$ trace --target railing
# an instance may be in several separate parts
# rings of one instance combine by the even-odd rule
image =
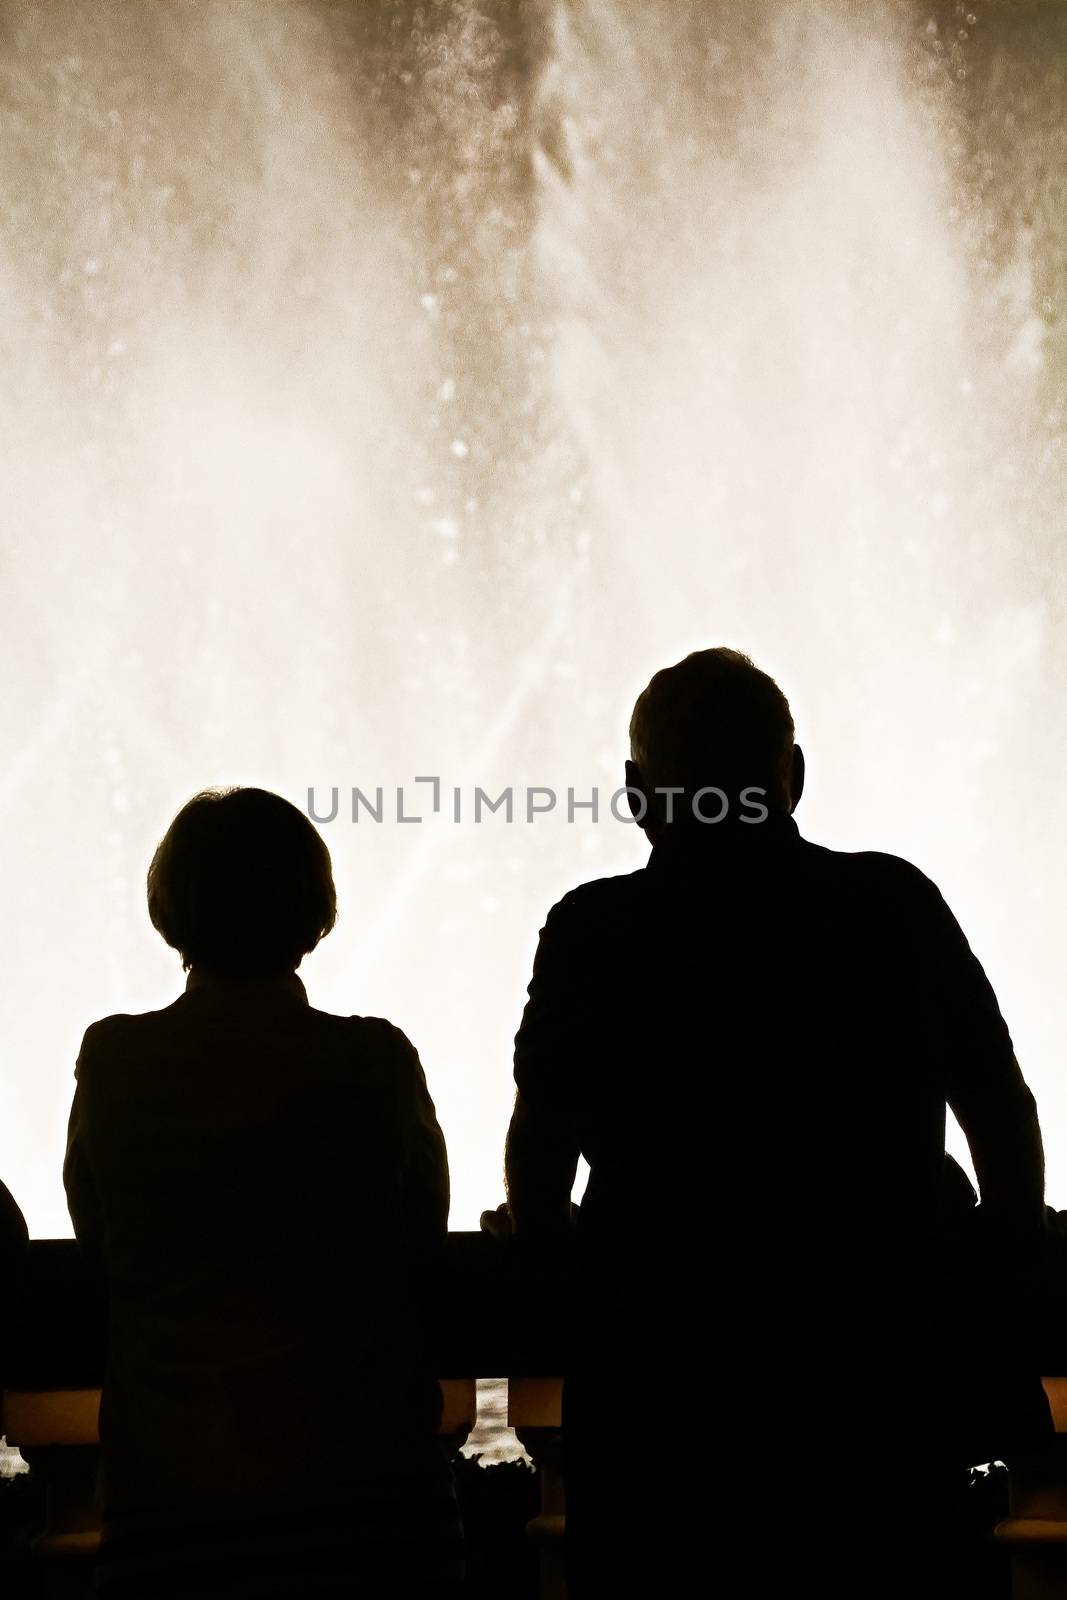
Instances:
[[[561,1554],[564,1514],[560,1442],[561,1380],[566,1361],[563,1267],[500,1245],[483,1235],[452,1234],[428,1294],[438,1335],[433,1348],[445,1403],[441,1430],[457,1451],[477,1421],[477,1378],[508,1378],[508,1421],[540,1470],[541,1506],[527,1530],[540,1549],[541,1600],[565,1600]],[[84,1575],[100,1539],[93,1508],[100,1381],[105,1357],[104,1296],[73,1241],[38,1241],[31,1244],[29,1277],[23,1300],[10,1319],[19,1330],[0,1425],[10,1444],[17,1445],[47,1488],[46,1522],[35,1548],[50,1570],[46,1593],[59,1600],[84,1594]],[[1063,1600],[1067,1593],[1067,1376],[1045,1378],[1058,1436],[1039,1459],[1012,1468],[1010,1514],[996,1535],[1012,1554],[1014,1600]]]
[[[1067,1376],[1044,1378],[1043,1382],[1056,1427],[1056,1436],[1049,1448],[1033,1461],[1013,1467],[1010,1479],[1010,1516],[997,1527],[997,1538],[1011,1550],[1013,1575],[1013,1600],[1062,1600],[1067,1594]]]
[[[25,1291],[7,1318],[16,1330],[0,1417],[0,1430],[45,1483],[45,1522],[33,1548],[46,1568],[49,1600],[74,1600],[84,1594],[101,1535],[93,1506],[97,1458],[100,1387],[105,1357],[106,1321],[104,1293],[73,1240],[32,1242]],[[559,1316],[543,1309],[562,1297],[546,1294],[545,1270],[556,1280],[558,1271],[479,1234],[452,1234],[426,1293],[439,1334],[431,1338],[444,1402],[440,1433],[457,1452],[477,1422],[477,1378],[508,1378],[508,1421],[540,1471],[541,1507],[526,1531],[539,1547],[541,1600],[566,1600],[562,1568],[563,1501],[560,1440],[561,1378],[566,1353]]]
[[[43,1478],[47,1494],[45,1524],[33,1543],[37,1557],[49,1567],[48,1592],[55,1600],[85,1594],[101,1537],[93,1506],[98,1438],[99,1389],[5,1390],[0,1418],[0,1430]],[[509,1383],[508,1420],[540,1471],[541,1511],[526,1527],[540,1551],[540,1593],[543,1600],[566,1600],[562,1563],[564,1513],[560,1453],[561,1379],[517,1379]],[[477,1418],[477,1392],[475,1379],[441,1379],[444,1406],[440,1432],[457,1451],[473,1429]]]

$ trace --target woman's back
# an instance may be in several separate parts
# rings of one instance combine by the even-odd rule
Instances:
[[[416,1052],[401,1032],[381,1020],[335,1017],[312,1009],[296,974],[231,981],[192,974],[185,994],[164,1011],[108,1018],[88,1029],[81,1052],[66,1172],[71,1209],[79,1236],[103,1261],[112,1294],[110,1360],[102,1409],[102,1495],[108,1517],[150,1505],[161,1512],[234,1513],[314,1501],[373,1477],[417,1477],[444,1471],[434,1435],[438,1388],[423,1371],[411,1301],[412,1267],[447,1226],[448,1186],[444,1147]]]

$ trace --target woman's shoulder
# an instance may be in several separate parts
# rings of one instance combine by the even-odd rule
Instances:
[[[313,1012],[327,1056],[346,1073],[353,1070],[356,1080],[368,1088],[372,1083],[390,1098],[397,1097],[399,1105],[408,1105],[416,1099],[425,1084],[423,1069],[416,1048],[400,1027],[383,1017],[356,1015],[343,1016],[321,1012]]]
[[[375,1016],[335,1014],[311,1009],[311,1015],[324,1034],[333,1036],[342,1047],[373,1057],[407,1059],[416,1055],[415,1048],[402,1029],[387,1019]]]
[[[83,1035],[82,1053],[88,1048],[90,1053],[110,1047],[132,1036],[140,1034],[164,1022],[168,1015],[176,1010],[177,1001],[166,1007],[139,1013],[115,1013],[96,1020],[89,1024]]]
[[[167,1027],[170,1014],[176,1011],[177,1001],[166,1007],[139,1013],[115,1013],[96,1020],[85,1029],[77,1056],[76,1075],[80,1078],[89,1070],[101,1070],[109,1063],[118,1063],[131,1056],[138,1056],[142,1053],[147,1037]]]

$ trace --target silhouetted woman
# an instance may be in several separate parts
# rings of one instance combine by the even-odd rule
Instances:
[[[0,1325],[0,1390],[8,1383],[10,1352],[21,1317],[21,1308],[28,1262],[28,1231],[23,1213],[6,1185],[0,1182],[0,1303],[6,1310]]]
[[[88,1028],[80,1051],[65,1170],[69,1206],[78,1237],[103,1262],[111,1297],[110,1355],[101,1408],[101,1507],[105,1533],[97,1586],[111,1596],[447,1593],[462,1575],[462,1539],[450,1471],[436,1438],[440,1391],[421,1366],[412,1301],[417,1262],[445,1235],[449,1198],[446,1152],[418,1056],[404,1034],[383,1019],[331,1015],[311,1008],[295,968],[335,923],[336,903],[328,850],[308,819],[288,802],[256,788],[200,793],[180,811],[154,855],[147,881],[151,921],[190,971],[183,995],[160,1011],[107,1017]]]

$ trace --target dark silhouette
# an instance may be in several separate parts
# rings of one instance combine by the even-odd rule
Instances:
[[[947,1485],[972,1464],[1033,1447],[1050,1428],[1045,1396],[1008,1345],[1011,1319],[961,1326],[959,1284],[982,1283],[982,1304],[1003,1309],[1043,1227],[1043,1159],[1035,1108],[988,980],[934,884],[907,862],[882,853],[838,853],[803,840],[791,815],[803,793],[804,765],[786,698],[744,655],[709,649],[657,674],[637,702],[631,725],[630,802],[654,849],[645,869],[575,888],[547,915],[514,1055],[517,1096],[505,1157],[511,1223],[521,1239],[563,1235],[579,1151],[591,1169],[576,1228],[577,1268],[565,1315],[572,1320],[572,1352],[564,1390],[564,1451],[572,1596],[697,1593],[720,1571],[738,1595],[951,1595],[953,1574],[945,1537]],[[954,1262],[962,1195],[944,1167],[945,1103],[965,1129],[981,1188],[984,1253]],[[635,1411],[629,1377],[658,1370],[661,1405]],[[872,1488],[891,1461],[899,1499]],[[655,1468],[628,1468],[638,1450],[654,1455]]]
[[[0,1181],[0,1308],[4,1308],[0,1320],[0,1390],[7,1383],[15,1312],[23,1296],[28,1257],[28,1229],[22,1211],[8,1188]]]
[[[414,1300],[424,1258],[446,1235],[449,1194],[445,1147],[416,1051],[400,1031],[382,1019],[334,1016],[311,1008],[295,968],[335,923],[336,905],[328,851],[308,819],[282,799],[253,788],[200,794],[180,811],[157,851],[147,878],[151,920],[190,971],[184,995],[162,1011],[108,1017],[88,1028],[80,1051],[65,1170],[68,1199],[79,1241],[104,1267],[110,1291],[110,1341],[101,1412],[102,1591],[117,1596],[349,1593],[357,1577],[370,1593],[446,1593],[462,1581],[462,1538],[450,1469],[436,1437],[441,1392],[426,1370]]]
[[[22,1211],[11,1192],[4,1183],[0,1182],[0,1247],[5,1265],[13,1260],[17,1262],[23,1258],[28,1244],[28,1229]]]

